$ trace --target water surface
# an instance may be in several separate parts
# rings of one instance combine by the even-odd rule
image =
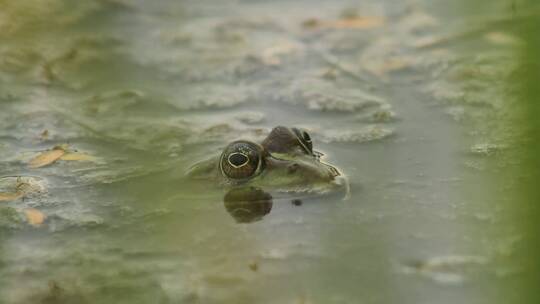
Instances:
[[[523,2],[481,1],[477,4],[418,1],[397,2],[315,1],[89,1],[82,3],[56,0],[49,3],[0,1],[0,80],[0,168],[5,192],[19,175],[38,179],[45,192],[0,204],[0,303],[526,303],[532,278],[527,262],[527,230],[520,224],[524,214],[515,206],[523,173],[523,144],[533,139],[520,120],[528,108],[520,100],[522,72],[527,63],[527,36],[540,8]],[[191,164],[219,153],[227,143],[240,137],[259,141],[276,125],[298,126],[309,129],[316,149],[325,153],[325,160],[339,167],[350,181],[350,199],[338,195],[304,199],[299,207],[286,198],[275,199],[269,212],[253,223],[240,223],[225,209],[222,189],[184,177]],[[90,160],[58,162],[35,170],[26,165],[37,154],[65,142],[72,149],[93,156]],[[24,210],[34,207],[48,217],[38,228],[28,223]]]

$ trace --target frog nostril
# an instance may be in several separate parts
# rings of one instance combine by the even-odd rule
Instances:
[[[341,175],[339,171],[334,167],[329,165],[325,165],[328,167],[329,171],[329,176],[332,178],[336,177]]]
[[[235,180],[241,180],[250,178],[259,173],[262,168],[262,148],[252,142],[242,141],[237,141],[228,145],[224,150],[221,157],[219,165],[222,174],[228,178]]]

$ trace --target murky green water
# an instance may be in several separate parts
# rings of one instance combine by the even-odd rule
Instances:
[[[520,303],[535,302],[529,293],[537,278],[530,232],[536,208],[519,204],[533,197],[534,185],[524,183],[536,174],[527,147],[534,139],[534,126],[523,116],[533,112],[523,100],[534,99],[533,75],[526,72],[530,66],[538,66],[530,40],[535,35],[540,6],[518,1],[481,1],[475,4],[439,1],[271,1],[85,1],[0,1],[0,192],[12,191],[19,175],[37,181],[40,190],[24,198],[0,203],[0,303]],[[299,207],[286,198],[274,199],[269,213],[251,224],[237,223],[223,204],[223,191],[210,184],[185,178],[189,165],[220,152],[227,143],[238,138],[261,140],[276,124],[309,128],[316,148],[326,153],[326,160],[340,168],[350,181],[350,199],[337,195],[305,199]],[[74,161],[61,160],[42,168],[29,168],[28,163],[38,153],[67,142],[71,149],[93,156],[89,159]],[[47,216],[42,225],[29,225],[25,213],[31,207]]]

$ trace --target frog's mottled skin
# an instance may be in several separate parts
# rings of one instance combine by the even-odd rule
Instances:
[[[219,166],[220,156],[216,156],[196,164],[190,170],[188,175],[194,178],[215,180],[216,184],[229,188],[244,186],[254,187],[273,192],[304,193],[326,193],[340,189],[343,190],[347,188],[347,182],[345,178],[335,167],[320,161],[321,153],[311,150],[311,140],[307,134],[310,145],[307,149],[305,143],[298,139],[299,130],[278,126],[262,141],[264,167],[259,174],[249,179],[240,181],[230,179],[222,173]]]

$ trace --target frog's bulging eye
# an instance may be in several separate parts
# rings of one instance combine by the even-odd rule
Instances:
[[[307,131],[298,129],[299,128],[292,128],[293,131],[298,138],[298,139],[300,143],[304,149],[308,154],[313,154],[313,146],[311,138]]]
[[[307,132],[305,131],[302,132],[303,139],[307,142],[311,142],[311,138]]]
[[[263,164],[262,153],[262,147],[254,143],[246,141],[237,141],[228,145],[223,152],[220,161],[220,169],[223,175],[231,179],[240,180],[248,179],[253,177],[260,173]]]

